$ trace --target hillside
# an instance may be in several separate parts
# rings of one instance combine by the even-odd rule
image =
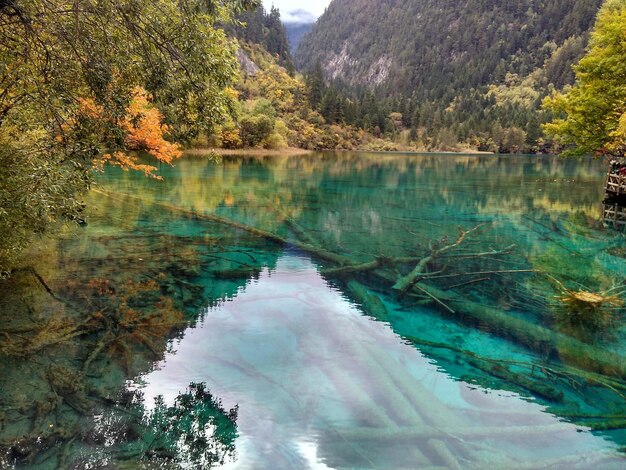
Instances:
[[[583,54],[588,34],[602,0],[470,0],[463,2],[452,0],[333,0],[312,30],[300,43],[295,56],[296,65],[302,71],[312,71],[319,62],[327,80],[362,104],[366,89],[373,90],[379,110],[363,121],[366,112],[357,109],[356,125],[390,127],[387,117],[390,112],[401,113],[404,127],[411,128],[413,137],[425,133],[424,139],[431,141],[444,129],[448,140],[466,141],[474,139],[479,147],[487,147],[488,140],[497,137],[499,129],[516,129],[518,142],[522,136],[527,148],[542,144],[539,124],[548,117],[536,111],[542,98],[551,90],[574,82],[571,67]]]
[[[263,45],[250,42],[245,42],[240,39],[238,56],[242,77],[231,92],[238,97],[236,105],[236,118],[216,128],[215,132],[209,136],[208,142],[199,142],[200,145],[226,149],[257,148],[276,150],[288,147],[315,150],[331,149],[336,150],[363,148],[374,139],[354,127],[326,121],[321,114],[311,107],[308,97],[308,88],[302,77],[290,75],[288,70],[277,62],[277,56],[268,52]]]
[[[294,69],[290,49],[290,44],[285,27],[281,19],[280,11],[273,6],[267,12],[262,4],[255,8],[255,9],[243,12],[237,16],[238,23],[225,25],[225,28],[229,35],[245,43],[256,44],[260,45],[268,52],[278,59],[279,64],[292,73]]]

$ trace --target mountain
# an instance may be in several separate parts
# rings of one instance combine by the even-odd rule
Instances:
[[[312,74],[319,63],[326,82],[356,102],[355,124],[394,131],[388,113],[401,114],[402,127],[411,129],[412,138],[421,133],[427,146],[443,132],[448,141],[475,141],[478,147],[487,150],[502,150],[498,142],[489,145],[509,130],[526,145],[511,147],[531,149],[543,144],[540,126],[549,116],[538,110],[542,99],[554,88],[558,89],[573,82],[572,66],[584,53],[589,33],[602,0],[334,0],[300,43],[294,57],[298,69]]]
[[[298,22],[283,21],[290,47],[290,51],[292,55],[295,54],[296,51],[300,42],[305,35],[310,32],[313,27],[315,20],[304,23]]]
[[[542,66],[554,50],[571,38],[586,34],[592,25],[602,0],[386,0],[333,0],[312,31],[301,44],[296,55],[296,63],[301,69],[310,70],[319,60],[329,78],[339,79],[351,85],[363,85],[381,88],[387,92],[409,94],[416,90],[425,96],[452,98],[455,91],[501,81],[507,72],[525,75]]]
[[[283,22],[289,42],[291,54],[294,54],[303,36],[304,36],[311,30],[317,19],[312,13],[302,9],[289,10],[283,17]]]

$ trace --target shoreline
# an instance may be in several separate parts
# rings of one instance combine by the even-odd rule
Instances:
[[[252,148],[232,149],[195,147],[183,150],[185,155],[200,157],[213,155],[224,156],[255,156],[259,157],[268,156],[302,156],[322,152],[331,152],[340,153],[351,152],[381,154],[381,155],[388,154],[427,155],[433,154],[444,155],[468,155],[485,156],[489,155],[496,156],[508,155],[540,156],[549,154],[498,153],[468,149],[456,151],[438,151],[416,150],[374,150],[360,149],[348,150],[344,149],[336,150],[311,150],[291,147],[273,150],[260,148]]]
[[[290,147],[288,148],[272,150],[259,148],[226,149],[220,148],[195,148],[185,149],[184,152],[186,155],[201,156],[205,156],[215,154],[222,156],[252,155],[255,156],[292,156],[307,155],[314,152],[310,150]]]

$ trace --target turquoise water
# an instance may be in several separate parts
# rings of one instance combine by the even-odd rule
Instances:
[[[296,468],[623,468],[626,442],[626,340],[621,299],[626,273],[624,236],[599,224],[604,170],[603,162],[542,157],[328,153],[294,157],[225,157],[220,163],[192,156],[162,170],[163,182],[112,169],[99,176],[99,188],[89,196],[88,226],[66,229],[32,253],[33,266],[54,297],[28,272],[16,277],[0,305],[12,329],[26,330],[18,318],[28,318],[42,331],[18,343],[26,358],[7,348],[0,369],[0,465],[22,468]],[[581,318],[569,302],[576,291],[600,294],[607,301]],[[391,287],[428,256],[413,288],[404,291]],[[359,266],[378,260],[373,268]]]

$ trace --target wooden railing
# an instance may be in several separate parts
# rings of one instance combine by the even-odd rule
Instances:
[[[626,225],[626,207],[618,205],[617,203],[611,204],[606,204],[605,202],[603,210],[603,220],[606,225],[611,225],[615,228],[620,228]]]
[[[623,175],[608,173],[605,188],[606,192],[613,194],[619,195],[626,194],[626,175]]]

